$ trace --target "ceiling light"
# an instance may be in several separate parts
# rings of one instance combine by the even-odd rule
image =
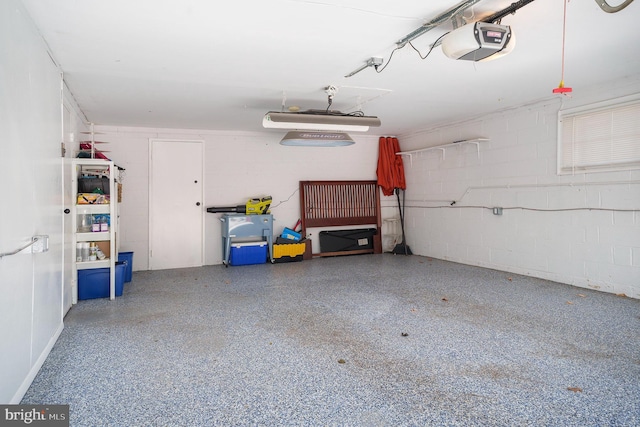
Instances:
[[[321,132],[299,131],[289,131],[280,142],[281,145],[292,146],[334,147],[351,145],[355,143],[348,134],[340,132]]]
[[[369,130],[369,127],[377,127],[381,125],[380,118],[373,116],[364,116],[345,114],[333,112],[326,112],[322,110],[309,110],[302,112],[268,112],[263,119],[263,127],[273,129],[288,129],[325,131],[356,131],[365,132]]]

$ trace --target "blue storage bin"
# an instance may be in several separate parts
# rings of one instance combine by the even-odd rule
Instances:
[[[231,243],[231,246],[229,260],[229,264],[235,266],[240,265],[261,264],[266,263],[267,255],[267,242],[263,241],[257,242]]]
[[[282,238],[290,240],[294,242],[297,242],[301,240],[302,236],[301,234],[289,228],[285,227],[281,235]]]
[[[131,282],[132,278],[133,256],[134,252],[118,252],[118,262],[122,262],[126,265],[124,281],[126,283]]]
[[[78,270],[78,300],[84,300],[98,298],[110,298],[110,279],[109,268],[99,268],[97,269],[92,269]],[[126,267],[124,263],[117,262],[115,269],[115,296],[123,296],[124,280]]]

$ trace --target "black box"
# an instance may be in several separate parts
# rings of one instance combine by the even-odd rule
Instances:
[[[101,194],[109,195],[110,193],[109,178],[105,177],[82,177],[78,179],[78,193],[94,193],[96,189]]]
[[[321,252],[335,252],[356,250],[373,249],[373,236],[378,233],[374,227],[369,229],[352,229],[348,230],[320,231],[319,236],[320,246]]]
[[[289,256],[282,256],[278,258],[274,258],[274,263],[281,263],[298,262],[303,261],[303,255],[298,255],[293,257]]]
[[[272,243],[277,244],[293,244],[300,243],[302,242],[297,242],[290,239],[285,238],[281,237],[276,237],[276,240]]]

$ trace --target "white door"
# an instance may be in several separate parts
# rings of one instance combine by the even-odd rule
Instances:
[[[68,311],[74,302],[73,299],[74,294],[73,289],[77,282],[77,278],[72,277],[72,265],[75,260],[75,248],[72,247],[73,235],[71,212],[75,199],[72,193],[71,182],[72,166],[70,156],[67,152],[61,159],[62,175],[62,184],[63,226],[63,248],[62,252],[63,262],[62,280],[63,286],[63,296],[62,307],[63,317]],[[73,153],[71,134],[70,131],[70,112],[66,105],[63,105],[63,139],[64,145],[67,151]]]
[[[203,196],[203,141],[150,140],[149,239],[149,269],[153,270],[203,266],[204,241],[203,230],[204,215]]]

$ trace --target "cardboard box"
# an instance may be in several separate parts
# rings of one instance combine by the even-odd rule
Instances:
[[[103,252],[107,259],[111,258],[110,257],[110,241],[96,241],[96,246]]]

